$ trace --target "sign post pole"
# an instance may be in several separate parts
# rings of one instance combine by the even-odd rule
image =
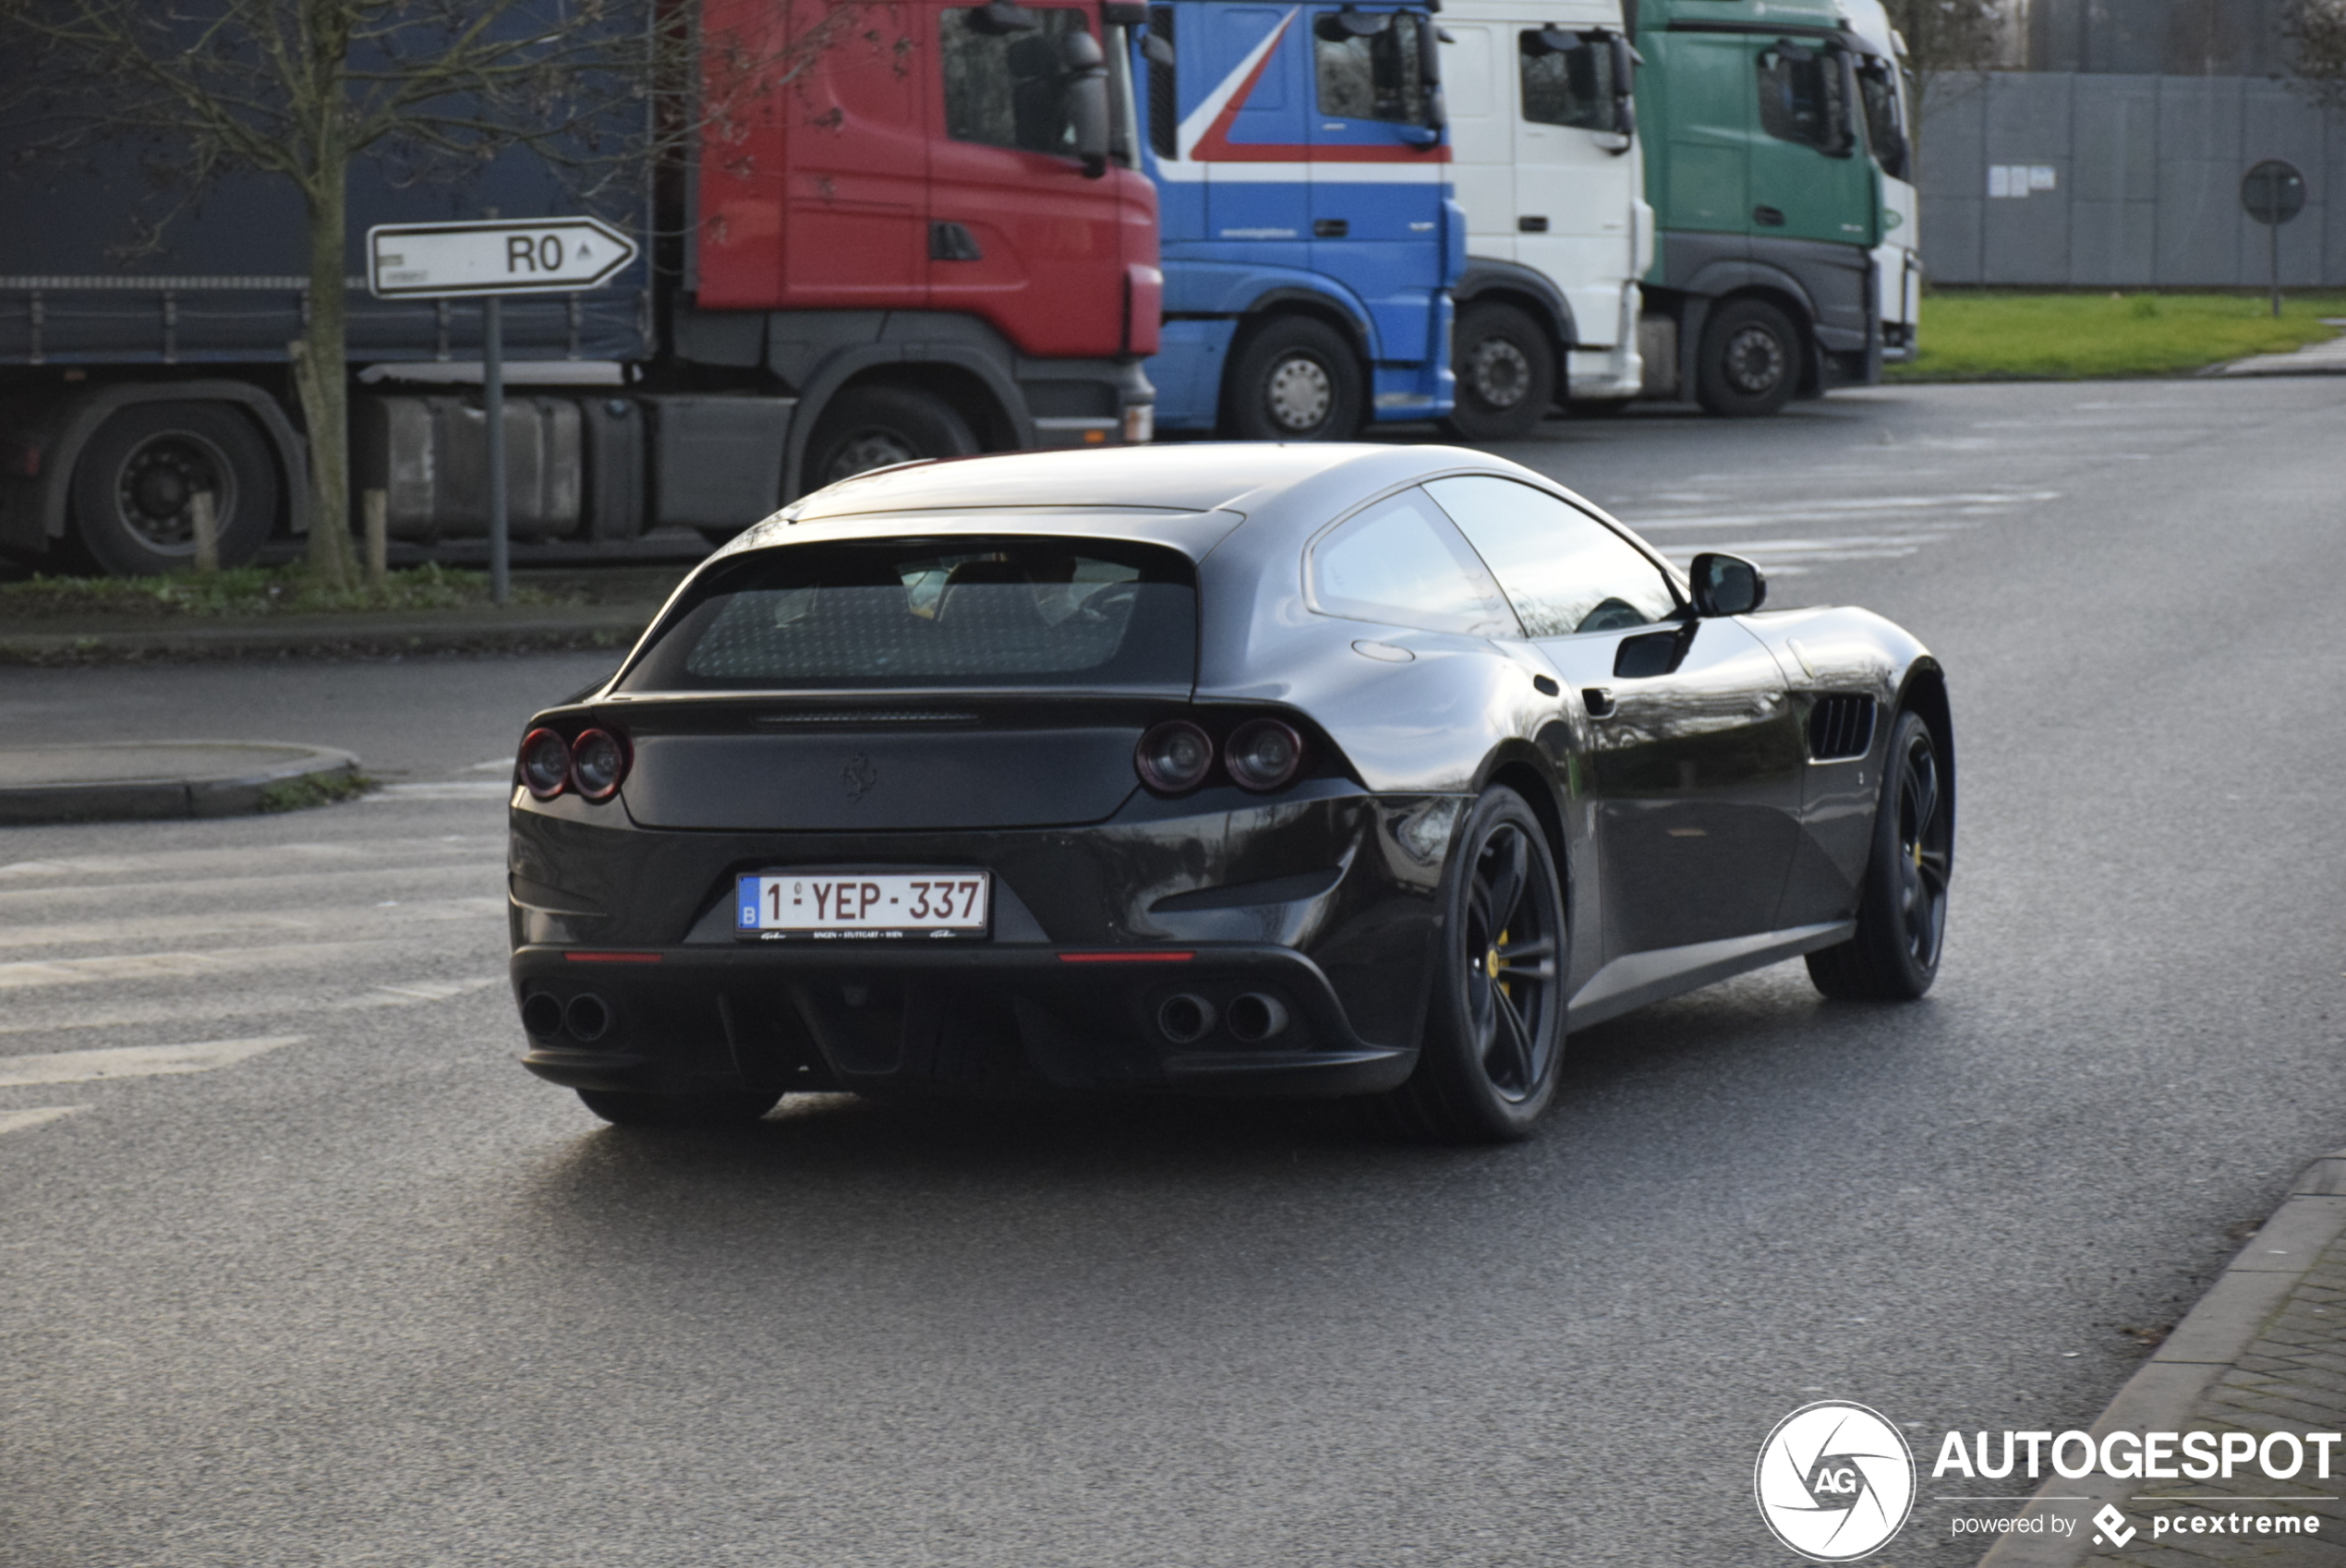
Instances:
[[[637,242],[599,219],[581,216],[504,222],[490,209],[488,220],[378,226],[369,229],[369,288],[377,298],[393,299],[478,297],[482,300],[483,376],[491,596],[499,607],[508,603],[510,589],[510,523],[504,413],[502,305],[503,296],[579,292],[605,285],[639,257]]]
[[[2242,183],[2241,197],[2243,209],[2254,221],[2267,227],[2271,315],[2277,320],[2282,314],[2279,243],[2279,227],[2299,216],[2306,203],[2307,192],[2303,174],[2285,160],[2262,161],[2248,171]]]
[[[510,567],[508,496],[502,355],[502,296],[491,294],[483,300],[484,350],[484,412],[486,423],[491,601],[501,608],[508,603]]]

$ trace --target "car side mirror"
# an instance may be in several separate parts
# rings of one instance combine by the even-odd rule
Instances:
[[[1061,39],[1061,61],[1068,74],[1065,94],[1065,109],[1073,136],[1073,153],[1082,163],[1084,177],[1096,179],[1105,175],[1110,151],[1112,119],[1108,92],[1109,85],[1105,57],[1098,41],[1090,32],[1069,32]]]
[[[1696,613],[1704,617],[1735,616],[1756,611],[1766,600],[1766,581],[1760,570],[1747,560],[1728,554],[1707,552],[1695,556],[1689,573]]]

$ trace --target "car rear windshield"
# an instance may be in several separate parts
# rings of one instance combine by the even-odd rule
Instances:
[[[622,683],[623,691],[965,686],[1187,687],[1193,680],[1197,622],[1193,568],[1176,551],[1119,541],[1030,537],[956,538],[802,544],[751,554],[714,569],[685,612],[673,619]]]

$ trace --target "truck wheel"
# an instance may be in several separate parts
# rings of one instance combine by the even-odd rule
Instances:
[[[1525,435],[1536,427],[1554,401],[1556,369],[1555,356],[1546,334],[1525,311],[1496,302],[1471,306],[1460,314],[1454,333],[1454,367],[1457,381],[1457,404],[1446,424],[1458,438],[1477,441],[1510,439]]]
[[[1801,334],[1783,309],[1758,298],[1731,301],[1712,316],[1703,333],[1698,369],[1698,401],[1711,413],[1731,417],[1775,415],[1793,398],[1800,381],[1804,347]]]
[[[76,463],[69,491],[73,540],[95,568],[115,575],[152,574],[192,567],[195,551],[192,497],[204,490],[213,495],[221,565],[236,566],[251,559],[269,537],[280,500],[275,461],[266,440],[238,411],[213,402],[134,404],[109,417],[82,449]]]
[[[1237,439],[1304,441],[1349,440],[1360,427],[1365,401],[1362,369],[1349,342],[1335,328],[1310,317],[1285,316],[1273,319],[1256,333],[1230,369],[1227,399],[1228,433]]]
[[[950,404],[932,394],[907,387],[870,386],[853,389],[839,396],[826,411],[809,443],[805,470],[807,490],[813,490],[865,471],[916,460],[975,454],[981,448],[969,425]]]

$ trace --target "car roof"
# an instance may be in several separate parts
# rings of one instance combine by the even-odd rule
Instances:
[[[1218,511],[1248,513],[1250,503],[1373,454],[1390,456],[1395,448],[1360,444],[1241,442],[1203,442],[1151,446],[1012,453],[907,464],[853,476],[806,497],[783,513],[792,522],[807,522],[879,513],[1067,507],[1087,510],[1145,509],[1193,513]]]

